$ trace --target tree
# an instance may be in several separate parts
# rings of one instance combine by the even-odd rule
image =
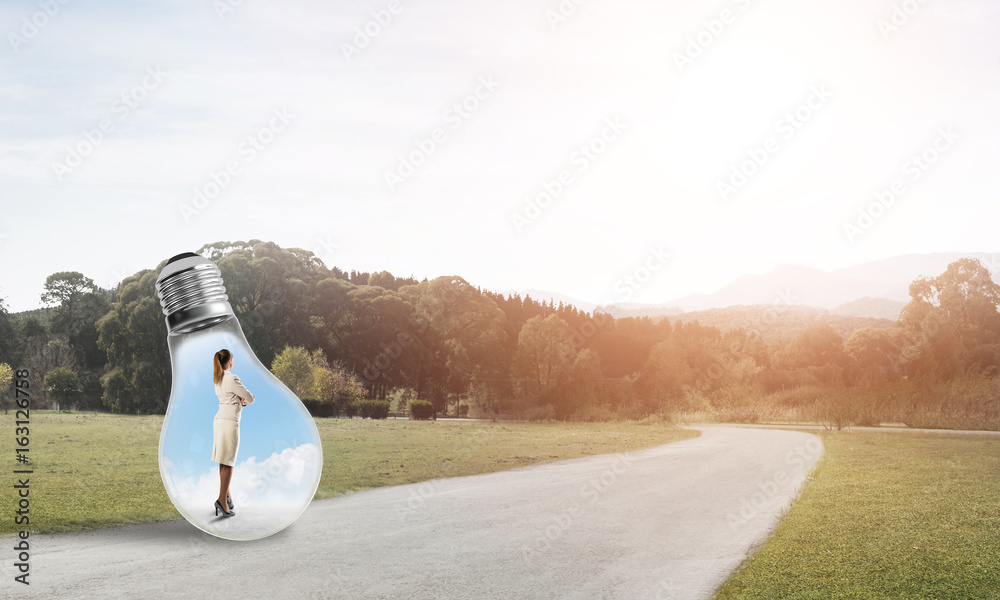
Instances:
[[[13,380],[14,373],[12,368],[7,363],[0,363],[0,402],[3,406],[6,414],[8,408],[7,405],[7,400],[10,395],[8,393],[8,388]]]
[[[0,391],[5,391],[8,385],[10,385],[13,380],[13,369],[7,363],[0,363]]]
[[[473,372],[473,366],[468,352],[462,342],[454,338],[446,340],[443,345],[445,357],[445,364],[446,374],[443,387],[447,395],[448,403],[453,399],[455,404],[455,413],[458,417],[462,399],[467,399]]]
[[[50,329],[60,342],[66,343],[72,350],[74,367],[78,373],[81,385],[85,391],[83,406],[94,407],[101,395],[100,378],[108,361],[106,352],[98,345],[97,321],[111,310],[108,291],[100,289],[88,278],[77,272],[59,272],[47,278],[42,298],[44,302],[58,304],[53,312]]]
[[[504,411],[507,399],[511,396],[503,394],[503,387],[499,385],[497,380],[483,375],[482,367],[475,367],[470,380],[467,397],[471,405],[478,405],[484,414],[488,415],[494,420]],[[509,384],[509,379],[502,382]]]
[[[342,410],[352,403],[359,401],[365,397],[365,387],[359,378],[345,369],[338,363],[328,364],[321,351],[316,351],[313,355],[314,391],[316,395],[322,402],[331,404]]]
[[[166,341],[167,331],[161,307],[155,292],[155,282],[159,269],[141,271],[124,279],[119,285],[117,306],[96,323],[99,347],[108,357],[107,369],[101,379],[104,405],[113,412],[135,414],[165,413],[170,393],[171,362]]]
[[[204,246],[198,252],[217,263],[223,278],[229,300],[251,346],[262,363],[271,364],[278,350],[286,346],[316,347],[316,335],[310,323],[310,293],[314,284],[320,277],[321,264],[311,252],[298,249],[284,249],[271,242],[251,240],[247,242],[221,242]]]
[[[596,332],[591,339],[589,345],[599,354],[605,375],[610,378],[629,376],[641,370],[648,359],[653,346],[671,336],[675,329],[667,319],[662,319],[654,323],[651,319],[630,317],[615,319],[606,313],[597,313],[593,319],[596,324]],[[679,328],[684,324],[677,324]]]
[[[389,390],[395,387],[414,383],[418,375],[418,356],[423,343],[414,334],[411,318],[413,314],[413,305],[397,292],[377,286],[367,285],[356,286],[347,284],[351,287],[343,288],[343,300],[347,318],[340,326],[336,338],[341,345],[336,350],[337,356],[349,370],[362,376],[370,398],[384,400]]]
[[[747,334],[745,330],[741,328],[730,331],[723,336],[723,347],[734,357],[746,357],[753,361],[755,365],[761,369],[770,368],[770,359],[767,344],[760,335],[753,333]]]
[[[83,296],[98,291],[98,288],[91,279],[78,272],[58,272],[47,277],[44,286],[44,291],[41,295],[42,303],[48,305],[58,305],[65,314],[64,319],[71,326],[74,322],[75,313]]]
[[[311,397],[314,390],[315,380],[313,368],[314,364],[313,359],[309,352],[303,347],[292,347],[286,346],[274,359],[271,369],[275,376],[300,398]]]
[[[380,287],[391,290],[398,290],[398,285],[396,279],[392,274],[384,270],[372,274],[368,281],[368,285]]]
[[[636,384],[640,394],[653,406],[659,406],[671,410],[677,409],[684,395],[684,387],[694,382],[694,374],[685,357],[685,349],[679,345],[677,340],[670,339],[662,341],[654,346]]]
[[[790,340],[778,357],[779,364],[785,368],[795,369],[809,367],[842,366],[846,363],[846,356],[844,352],[843,340],[829,324],[822,323],[802,330]]]
[[[20,326],[20,337],[24,340],[38,338],[47,338],[49,332],[45,325],[41,323],[39,319],[33,315],[23,320]]]
[[[102,292],[86,293],[76,300],[76,305],[72,317],[68,307],[60,306],[53,317],[52,324],[53,332],[66,334],[69,345],[73,348],[76,362],[81,369],[92,370],[101,370],[107,364],[107,356],[97,343],[98,336],[96,322],[111,310],[110,302]]]
[[[56,410],[59,410],[59,405],[64,403],[68,404],[76,400],[79,392],[79,382],[77,372],[60,366],[51,370],[46,374],[45,381],[45,385],[51,393],[56,402]]]
[[[313,290],[312,307],[310,321],[320,345],[324,350],[326,356],[333,360],[345,360],[354,367],[350,351],[347,328],[353,321],[347,294],[357,286],[339,278],[330,276],[322,279],[316,283]]]
[[[18,338],[14,325],[11,321],[10,316],[4,302],[3,298],[0,298],[0,363],[5,363],[17,364],[19,356],[17,356]]]
[[[871,379],[877,379],[881,380],[897,378],[901,372],[901,357],[902,349],[907,341],[905,332],[901,327],[887,328],[875,328],[869,327],[855,331],[845,343],[845,350],[852,362],[853,367],[860,375],[866,375]]]
[[[944,371],[963,354],[982,346],[1000,342],[1000,285],[993,281],[989,271],[977,259],[963,258],[950,264],[944,273],[933,278],[920,277],[910,285],[910,299],[900,316],[900,321],[911,335],[915,348],[909,352],[918,362],[932,360]]]
[[[545,394],[568,380],[577,352],[574,347],[570,330],[566,322],[553,313],[546,317],[536,316],[527,321],[519,334],[514,374],[521,382],[520,389],[522,396],[538,401]]]
[[[75,364],[73,351],[63,339],[51,337],[49,331],[35,316],[26,318],[20,325],[21,357],[20,366],[27,368],[32,374],[42,377],[52,369],[58,367],[73,368]],[[43,386],[44,399],[51,400],[50,396]],[[42,398],[34,397],[35,401]]]
[[[594,408],[600,401],[599,391],[603,380],[601,361],[599,356],[595,350],[590,348],[583,348],[577,353],[571,369],[569,391],[563,402],[558,402],[554,407],[557,418],[563,419],[570,418],[574,412],[584,408]]]
[[[1000,286],[993,281],[989,271],[976,259],[964,258],[950,264],[944,273],[934,278],[920,277],[910,285],[911,300],[902,311],[900,321],[910,335],[911,343],[903,352],[905,364],[911,374],[932,374],[948,380],[958,373],[962,364],[980,360],[981,347],[1000,342]]]
[[[404,330],[420,351],[408,351],[406,358],[412,361],[406,365],[407,383],[414,387],[419,399],[429,399],[440,414],[453,399],[467,393],[473,374],[477,375],[479,382],[495,382],[507,374],[501,371],[506,334],[504,330],[505,315],[492,299],[460,277],[454,276],[442,276],[416,285],[404,285],[399,288],[399,296],[412,306],[408,329]]]

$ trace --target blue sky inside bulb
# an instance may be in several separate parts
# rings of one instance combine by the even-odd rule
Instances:
[[[173,373],[170,402],[161,434],[159,454],[161,475],[171,500],[186,519],[207,532],[231,539],[254,539],[275,533],[295,520],[308,505],[318,486],[322,469],[322,449],[316,425],[303,404],[258,361],[247,343],[235,317],[224,322],[196,332],[168,335]],[[238,515],[229,519],[214,516],[213,503],[219,493],[219,465],[210,460],[213,442],[213,420],[219,406],[212,377],[212,362],[215,352],[227,347],[234,355],[234,371],[256,400],[243,409],[240,424],[240,439],[233,478],[230,487]]]

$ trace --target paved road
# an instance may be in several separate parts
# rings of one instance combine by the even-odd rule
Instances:
[[[1000,436],[1000,431],[984,430],[927,429],[923,428],[911,428],[903,425],[893,426],[844,426],[843,431],[848,432],[852,431],[898,433],[925,433],[949,435],[994,436]],[[821,425],[805,424],[733,424],[726,427],[805,430],[818,431],[833,431],[829,428]],[[716,425],[710,424],[696,424],[690,424],[691,428],[711,427]]]
[[[13,549],[3,551],[0,597],[76,598],[176,598],[522,599],[535,598],[706,599],[769,534],[823,449],[817,437],[802,432],[705,426],[699,438],[627,453],[557,461],[497,473],[377,489],[314,502],[293,525],[273,536],[252,542],[231,542],[200,532],[183,520],[82,532],[31,536],[31,587],[14,584]]]

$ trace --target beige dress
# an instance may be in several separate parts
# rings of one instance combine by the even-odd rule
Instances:
[[[239,423],[243,406],[240,400],[245,400],[248,405],[254,403],[254,395],[244,387],[238,376],[229,371],[225,371],[220,383],[214,387],[220,403],[218,411],[213,422],[213,436],[212,461],[229,466],[235,466],[236,457],[239,445]]]

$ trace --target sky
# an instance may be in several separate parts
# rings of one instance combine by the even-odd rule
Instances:
[[[426,278],[455,274],[486,290],[541,289],[596,303],[661,303],[692,293],[714,291],[739,276],[793,263],[830,270],[906,253],[997,251],[994,167],[1000,155],[999,4],[985,0],[938,2],[890,0],[792,1],[512,0],[473,3],[444,0],[287,1],[221,0],[86,3],[20,0],[0,3],[0,283],[0,298],[14,312],[38,307],[47,275],[77,270],[104,287],[205,243],[259,239],[313,251],[330,267]]]

